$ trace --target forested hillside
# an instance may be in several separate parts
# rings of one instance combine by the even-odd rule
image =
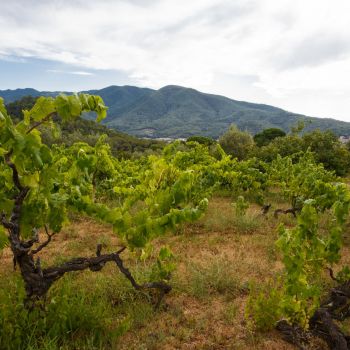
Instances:
[[[316,129],[325,130],[331,130],[338,135],[350,135],[350,123],[327,118],[314,118],[286,111],[272,106],[233,100],[222,96],[203,93],[193,89],[170,85],[157,90],[127,86],[112,86],[99,90],[91,90],[85,92],[100,95],[109,108],[108,116],[103,123],[109,127],[137,136],[155,138],[159,137],[182,138],[194,135],[202,135],[217,138],[234,122],[240,129],[246,130],[254,134],[268,128],[280,128],[287,132],[300,120],[304,120],[306,125],[305,132]],[[40,92],[33,89],[1,90],[0,95],[8,103],[27,95],[36,96],[55,96],[59,92]]]
[[[46,144],[64,144],[69,146],[76,142],[85,142],[92,146],[96,144],[101,135],[106,135],[105,142],[111,146],[112,153],[117,157],[126,157],[128,158],[132,155],[139,155],[145,153],[151,153],[156,152],[162,149],[164,145],[162,142],[150,139],[141,139],[118,131],[97,123],[93,120],[87,120],[80,117],[65,123],[57,119],[59,131],[55,136],[44,127],[41,128],[43,140]],[[26,96],[17,101],[6,104],[9,114],[16,122],[23,118],[22,110],[31,109],[38,97]]]

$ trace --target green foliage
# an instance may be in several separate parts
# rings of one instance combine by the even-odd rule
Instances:
[[[275,159],[279,156],[284,157],[290,156],[294,154],[297,154],[305,150],[305,148],[302,139],[298,136],[292,135],[288,135],[284,137],[278,137],[272,140],[268,145],[257,148],[254,151],[254,155],[258,158],[266,162],[270,162]]]
[[[316,130],[300,136],[294,134],[283,137],[278,137],[274,139],[268,144],[254,150],[253,155],[262,160],[268,162],[270,162],[280,156],[285,157],[295,155],[301,152],[306,152],[309,150],[314,153],[314,156],[316,160],[324,165],[326,169],[335,171],[337,175],[343,176],[349,172],[350,168],[350,153],[347,149],[337,138],[335,134],[330,131],[323,132],[318,130]]]
[[[284,197],[290,204],[294,208],[301,209],[303,202],[309,199],[323,200],[325,189],[325,187],[329,188],[329,183],[337,180],[333,173],[325,170],[322,164],[317,164],[311,152],[295,154],[295,157],[283,157],[278,156],[267,169],[270,183],[279,187]],[[323,205],[323,203],[318,204]]]
[[[305,128],[306,125],[305,120],[298,120],[296,124],[291,126],[290,128],[292,135],[296,135],[301,133]]]
[[[272,313],[265,309],[263,294],[253,295],[248,310],[253,316],[258,327],[263,328],[273,327],[276,321],[276,316],[285,318],[292,324],[297,324],[304,328],[308,327],[310,318],[319,305],[323,290],[322,273],[326,268],[339,262],[342,243],[342,234],[350,209],[350,193],[346,185],[338,182],[335,176],[321,165],[316,163],[311,153],[307,152],[304,154],[300,154],[294,159],[290,157],[278,157],[265,169],[269,175],[269,185],[280,188],[285,197],[291,204],[293,208],[298,208],[301,212],[297,219],[297,226],[288,229],[282,225],[279,228],[279,236],[276,245],[281,253],[284,266],[284,272],[278,285],[272,289],[266,298],[268,305],[270,301],[275,305],[276,312]],[[323,215],[330,216],[325,230],[321,230],[320,223]],[[345,266],[339,275],[340,280],[347,278],[349,269]]]
[[[204,145],[209,146],[216,144],[216,141],[213,139],[209,137],[201,136],[192,136],[188,138],[187,137],[187,142],[197,142]]]
[[[316,130],[305,134],[302,138],[305,145],[304,147],[310,149],[315,155],[316,160],[324,165],[326,169],[335,171],[337,175],[344,176],[349,172],[350,168],[350,153],[343,144],[339,141],[337,137],[334,133],[330,131],[326,131],[322,132],[320,130]]]
[[[286,134],[283,130],[276,128],[267,128],[269,129],[265,129],[261,132],[254,135],[254,140],[257,146],[262,147],[260,146],[264,146],[268,144],[274,139],[278,137],[282,137],[286,136]]]
[[[1,250],[7,246],[8,246],[8,239],[7,235],[3,226],[0,226],[0,253],[1,251]]]
[[[31,233],[33,228],[41,229],[46,223],[53,232],[58,232],[67,220],[67,211],[69,206],[74,204],[74,193],[85,194],[88,190],[87,183],[82,175],[80,184],[74,185],[74,176],[79,175],[79,170],[84,171],[79,165],[80,158],[76,162],[77,166],[73,169],[64,168],[66,159],[51,150],[42,143],[40,132],[35,127],[40,123],[45,123],[49,126],[54,127],[51,118],[56,113],[68,118],[67,104],[74,109],[75,116],[90,108],[89,103],[96,111],[100,118],[104,118],[106,109],[99,100],[86,95],[73,95],[66,101],[64,95],[60,95],[56,99],[50,98],[39,98],[31,110],[24,110],[24,119],[15,125],[2,104],[1,109],[3,120],[0,136],[0,145],[3,150],[3,155],[0,159],[0,188],[1,209],[6,215],[10,215],[14,203],[12,198],[15,188],[10,167],[6,164],[5,155],[11,155],[11,160],[16,168],[22,185],[28,187],[30,191],[23,205],[21,215],[22,237],[26,239]],[[34,217],[33,212],[38,213]]]
[[[24,350],[31,349],[35,350],[54,349],[110,349],[118,342],[118,338],[124,334],[130,329],[143,325],[153,314],[152,307],[142,295],[136,293],[126,280],[112,277],[101,276],[95,280],[84,281],[75,275],[65,278],[57,283],[50,292],[50,301],[44,306],[44,310],[39,308],[29,311],[24,307],[22,300],[24,296],[22,283],[15,277],[2,279],[0,291],[0,348],[4,350]],[[90,287],[88,283],[93,283],[94,293],[89,292]]]
[[[34,105],[37,99],[37,97],[29,96],[25,96],[20,99],[16,101],[6,104],[7,113],[13,118],[15,122],[20,122],[23,118],[23,110],[30,110]]]
[[[280,227],[280,237],[276,243],[278,248],[282,251],[283,257],[283,262],[286,270],[284,290],[284,296],[289,302],[285,304],[284,312],[291,323],[296,323],[307,328],[309,319],[319,305],[319,299],[321,294],[321,290],[319,285],[313,281],[314,276],[319,276],[324,266],[326,253],[326,243],[318,235],[318,216],[316,210],[312,205],[312,202],[308,202],[304,207],[298,219],[298,224],[296,228],[290,230]]]
[[[285,150],[293,155],[284,157],[278,154],[267,163],[257,159],[237,160],[250,154],[253,143],[251,136],[232,127],[220,142],[223,146],[242,147],[233,149],[233,157],[225,153],[220,146],[203,144],[196,142],[175,142],[165,147],[162,155],[152,155],[132,160],[118,159],[113,157],[111,148],[102,137],[92,146],[84,142],[75,143],[69,147],[61,145],[47,146],[42,142],[40,125],[55,131],[55,123],[50,117],[56,113],[66,120],[77,118],[83,111],[92,110],[98,113],[100,118],[105,117],[105,109],[100,98],[83,95],[60,96],[56,97],[39,98],[31,109],[24,111],[24,118],[15,124],[0,99],[0,209],[9,218],[14,206],[14,194],[18,191],[9,162],[14,162],[21,183],[30,189],[24,201],[20,219],[22,238],[30,238],[34,229],[42,229],[47,225],[52,232],[59,232],[68,220],[68,212],[76,212],[91,216],[111,225],[120,242],[135,252],[135,256],[145,259],[153,257],[155,262],[148,277],[152,280],[168,280],[175,267],[175,259],[169,247],[160,247],[157,256],[153,255],[152,240],[178,228],[180,224],[197,220],[206,209],[210,195],[217,189],[225,189],[237,198],[235,205],[235,215],[240,218],[247,217],[248,204],[244,198],[253,198],[263,204],[264,193],[271,188],[277,188],[292,207],[300,211],[295,227],[288,228],[281,226],[276,244],[282,256],[284,270],[279,287],[273,289],[264,305],[264,293],[259,293],[249,307],[259,328],[269,328],[279,317],[283,317],[306,328],[310,318],[320,302],[322,287],[320,277],[324,268],[339,262],[342,243],[342,233],[350,208],[350,193],[346,185],[341,183],[334,173],[315,161],[321,153],[333,145],[337,150],[336,140],[330,135],[316,132],[302,137],[292,135],[274,138],[267,146],[261,146],[261,153],[268,149]],[[229,265],[217,261],[207,266],[193,267],[191,274],[191,293],[198,297],[205,297],[214,293],[236,293],[239,288]],[[54,334],[71,331],[65,322],[89,324],[85,318],[74,319],[62,311],[62,328]],[[325,212],[331,218],[326,230],[320,230],[320,221]],[[6,233],[0,229],[0,248],[7,244]],[[304,147],[307,141],[311,151],[294,153],[300,147]],[[349,270],[345,267],[339,275],[344,280],[349,274]],[[121,333],[130,326],[127,321],[117,332]],[[3,312],[3,320],[11,318],[5,308]],[[273,305],[277,308],[269,313],[267,308]],[[16,330],[9,329],[8,333],[15,334]],[[290,146],[289,141],[296,142]],[[232,140],[239,141],[236,145]]]
[[[175,258],[172,252],[169,247],[165,246],[167,247],[162,247],[159,252],[156,265],[153,266],[153,269],[151,275],[151,280],[154,281],[165,280],[169,280],[172,272],[176,269],[175,261]]]
[[[282,291],[278,289],[270,282],[269,284],[263,286],[251,285],[249,298],[246,306],[245,313],[246,317],[248,321],[252,320],[254,327],[261,331],[268,331],[273,329],[278,321],[283,317],[283,312],[280,306],[283,296]]]
[[[114,213],[112,222],[120,237],[128,243],[132,248],[142,248],[153,238],[157,236],[162,235],[169,229],[175,229],[178,224],[185,221],[193,221],[199,218],[207,206],[207,200],[201,195],[202,191],[201,180],[202,176],[200,172],[196,173],[190,170],[183,171],[177,168],[172,164],[167,163],[162,159],[154,158],[150,157],[150,168],[143,173],[139,182],[123,203],[122,207]],[[139,206],[139,202],[144,202],[145,206]]]
[[[31,120],[38,122],[57,109],[67,119],[70,111],[76,116],[88,106],[100,108],[100,100],[73,95],[68,97],[60,96],[56,98],[40,98],[31,110],[25,112],[25,119],[14,126],[8,117],[9,129],[19,130],[19,135],[33,143],[34,151],[21,141],[13,144],[14,135],[8,135],[9,144],[7,150],[18,144],[21,148],[13,150],[15,164],[18,168],[23,183],[30,187],[30,193],[23,206],[21,221],[23,235],[29,236],[33,227],[40,228],[47,224],[53,232],[58,232],[68,219],[67,211],[79,211],[96,217],[113,225],[115,231],[123,242],[133,249],[144,249],[156,237],[184,222],[198,219],[205,209],[207,204],[206,198],[218,187],[225,187],[235,193],[251,191],[256,194],[263,191],[266,181],[266,175],[259,169],[261,165],[253,159],[243,162],[228,157],[220,147],[215,145],[217,154],[213,154],[211,146],[201,145],[196,142],[174,143],[165,148],[163,157],[149,157],[133,161],[115,159],[111,154],[111,150],[101,138],[94,148],[82,142],[75,144],[68,148],[55,146],[51,150],[41,142],[39,130],[32,130],[28,135],[22,125],[29,127]],[[12,208],[11,193],[13,186],[10,169],[3,163],[0,180],[3,184],[2,201],[3,210],[9,215]],[[117,206],[110,208],[104,204],[106,198],[116,201]],[[35,210],[39,215],[34,218],[31,214]],[[54,127],[52,122],[47,122],[48,127]],[[0,143],[6,145],[6,140],[2,139]]]
[[[310,124],[306,122],[300,121],[295,128],[295,132],[285,137],[277,137],[279,132],[282,136],[284,132],[277,128],[268,128],[259,133],[254,136],[255,142],[260,146],[259,141],[256,141],[259,135],[264,135],[264,139],[267,143],[262,146],[252,150],[252,154],[265,161],[271,161],[276,158],[278,154],[284,157],[302,151],[306,151],[309,147],[315,154],[316,160],[323,163],[327,169],[335,170],[337,174],[342,176],[348,172],[350,165],[350,154],[345,146],[340,143],[335,135],[329,131],[323,132],[319,131],[311,132],[307,132],[302,136],[297,136],[303,124],[308,131],[311,126],[316,127],[317,123]],[[76,118],[62,124],[61,120],[56,119],[58,130],[53,138],[53,130],[44,126],[40,128],[42,135],[43,142],[48,145],[57,144],[64,144],[69,146],[76,142],[85,142],[92,146],[94,146],[102,134],[109,135],[105,142],[111,146],[112,154],[119,158],[123,157],[129,158],[133,156],[139,157],[142,153],[150,154],[159,153],[163,146],[163,143],[150,139],[139,139],[113,130],[89,120],[85,120],[81,118]],[[28,96],[21,100],[7,104],[8,112],[16,121],[22,120],[22,109],[29,109],[34,105],[36,98]],[[221,157],[220,152],[216,147],[214,139],[202,136],[194,136],[187,139],[210,146],[212,155],[217,158]]]
[[[206,184],[204,163],[213,158],[205,146],[192,143],[193,152],[184,153],[167,151],[167,157],[150,156],[136,161],[118,160],[112,156],[110,147],[104,143],[105,138],[100,138],[94,147],[82,142],[76,143],[70,147],[54,146],[50,148],[42,143],[41,134],[37,127],[44,124],[51,128],[56,127],[52,117],[55,113],[64,119],[76,118],[84,111],[92,110],[96,112],[99,118],[105,117],[105,109],[99,97],[86,95],[60,95],[55,98],[41,96],[30,110],[24,110],[24,119],[15,125],[2,104],[0,105],[2,126],[0,136],[1,155],[0,162],[0,208],[8,218],[14,206],[13,194],[17,190],[8,157],[17,169],[21,184],[28,187],[29,191],[23,203],[20,216],[21,234],[22,240],[31,237],[33,230],[48,229],[57,234],[68,221],[68,212],[79,212],[99,219],[112,225],[115,232],[126,246],[133,250],[145,250],[151,243],[153,239],[177,227],[181,223],[197,220],[207,207],[207,197],[215,183]],[[174,268],[170,251],[163,247],[157,260],[158,275],[165,279]],[[187,166],[190,158],[198,151],[197,147],[202,147],[204,152],[198,159],[198,166],[192,162],[192,168]],[[114,201],[111,206],[105,204],[106,197]]]
[[[235,125],[231,125],[228,131],[221,136],[219,140],[219,143],[226,153],[232,155],[240,160],[249,158],[251,152],[254,144],[252,136],[248,132],[240,131]]]
[[[286,271],[284,282],[286,298],[290,299],[286,305],[284,310],[290,321],[298,323],[303,327],[307,327],[309,319],[319,305],[320,298],[322,289],[317,279],[327,264],[337,263],[340,258],[340,250],[342,242],[342,230],[348,214],[350,206],[350,195],[345,187],[338,187],[336,190],[337,193],[336,200],[332,205],[331,212],[334,216],[328,237],[322,237],[319,232],[319,215],[315,207],[316,201],[310,200],[306,202],[298,219],[298,225],[293,229],[280,228],[280,237],[276,244],[283,253],[283,261]]]

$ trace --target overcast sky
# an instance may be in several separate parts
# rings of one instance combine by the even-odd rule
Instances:
[[[313,116],[330,117],[350,121],[350,0],[152,0],[0,0],[0,89],[31,87],[41,90],[77,91],[116,85],[132,85],[156,88],[171,84],[180,85],[241,100],[271,104],[288,110]]]

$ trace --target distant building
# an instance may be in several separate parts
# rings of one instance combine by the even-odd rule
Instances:
[[[186,141],[186,138],[169,138],[165,137],[161,138],[142,137],[142,139],[151,140],[162,141],[168,143],[170,143],[177,140],[178,141]]]
[[[339,139],[340,142],[344,144],[348,143],[350,140],[350,136],[340,136]]]

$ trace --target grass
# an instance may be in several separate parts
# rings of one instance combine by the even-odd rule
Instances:
[[[189,275],[187,278],[185,289],[187,288],[188,294],[200,299],[205,299],[214,294],[228,294],[233,297],[238,294],[241,288],[238,280],[234,273],[232,266],[224,257],[219,257],[207,262],[203,262],[200,264],[190,264],[187,268]]]
[[[120,276],[116,278],[109,275],[87,273],[67,275],[53,286],[48,297],[48,302],[43,305],[45,311],[40,309],[29,312],[25,310],[20,301],[23,297],[23,287],[19,278],[15,276],[6,281],[7,286],[1,285],[0,299],[3,302],[0,307],[0,323],[3,334],[0,338],[0,349],[31,349],[107,349],[116,344],[118,339],[131,328],[137,329],[147,322],[152,316],[154,311],[148,299],[140,293],[136,293],[125,279]],[[15,291],[22,291],[19,295]]]
[[[148,297],[134,291],[127,280],[121,275],[113,264],[107,265],[100,273],[84,272],[68,275],[54,285],[48,299],[47,312],[39,317],[28,317],[20,302],[24,292],[17,272],[13,273],[10,251],[6,250],[2,253],[0,269],[0,349],[66,350],[75,349],[83,350],[180,349],[294,349],[281,339],[276,332],[257,333],[248,326],[244,311],[248,300],[247,290],[250,283],[265,285],[282,269],[279,255],[274,246],[277,224],[283,220],[290,220],[289,224],[293,225],[293,218],[281,218],[276,220],[270,212],[267,217],[261,216],[259,206],[251,205],[247,211],[245,219],[239,222],[231,205],[232,199],[226,196],[213,198],[204,217],[196,223],[183,226],[176,235],[170,234],[157,240],[155,244],[156,249],[164,244],[169,245],[176,256],[177,268],[172,279],[173,290],[165,299],[159,310],[155,311]],[[67,228],[56,236],[41,256],[44,266],[63,261],[70,257],[94,255],[97,243],[102,243],[106,252],[118,249],[120,243],[109,225],[103,225],[92,220],[75,217]],[[151,262],[135,264],[135,259],[126,251],[123,255],[125,263],[132,271],[139,281],[146,281],[149,275]]]
[[[239,309],[239,305],[237,303],[233,302],[232,302],[227,305],[223,312],[223,318],[228,325],[234,325],[236,320]]]
[[[226,197],[217,197],[209,202],[209,209],[207,214],[196,224],[202,231],[211,232],[230,232],[234,231],[241,234],[266,233],[266,230],[270,228],[271,221],[275,224],[276,220],[271,213],[267,216],[264,216],[261,212],[261,208],[257,205],[250,205],[245,214],[239,216],[236,212],[233,205],[231,205],[231,199]],[[287,220],[281,217],[278,221]],[[288,224],[293,220],[289,219]]]

